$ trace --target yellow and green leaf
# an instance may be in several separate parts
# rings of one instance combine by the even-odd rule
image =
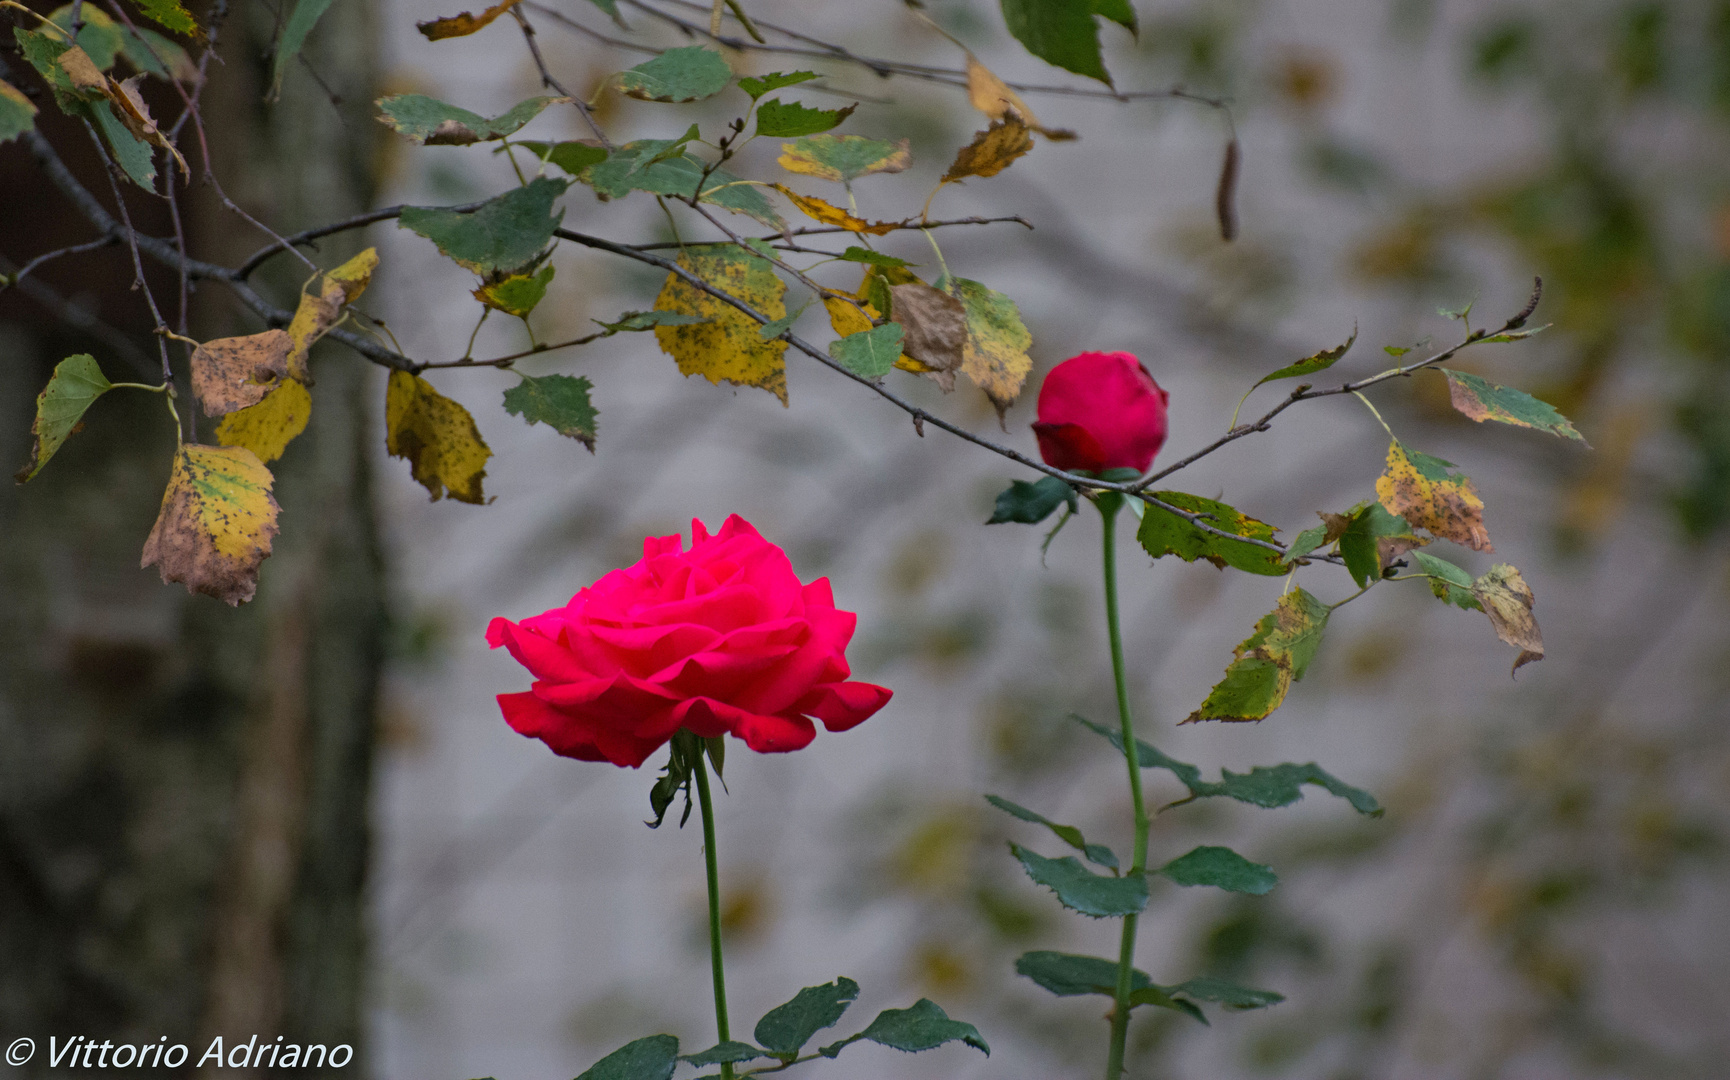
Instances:
[[[1230,566],[1247,572],[1269,576],[1284,576],[1290,569],[1278,551],[1202,530],[1189,520],[1149,503],[1138,531],[1138,541],[1153,559],[1173,554],[1188,562],[1205,559],[1221,569]],[[1224,503],[1177,491],[1152,492],[1154,498],[1185,511],[1204,516],[1199,519],[1212,528],[1244,539],[1271,541],[1277,531],[1275,527],[1238,511]]]
[[[0,143],[4,143],[34,129],[37,109],[27,96],[5,81],[0,79]]]
[[[521,318],[526,318],[542,300],[554,275],[554,267],[548,264],[535,274],[519,274],[506,276],[499,280],[486,283],[473,291],[474,297],[490,307]]]
[[[204,593],[234,606],[251,599],[255,592],[261,563],[271,553],[272,541],[277,532],[278,507],[272,495],[273,475],[251,451],[238,447],[213,447],[187,443],[178,449],[159,515],[143,548],[141,567],[157,566],[164,582],[182,582],[190,592]]]
[[[778,163],[787,171],[836,182],[849,182],[867,174],[901,172],[912,165],[908,139],[891,142],[850,135],[817,134],[801,138],[791,143],[783,143]]]
[[[820,198],[803,195],[780,183],[769,185],[786,197],[805,215],[823,224],[838,226],[856,234],[886,235],[900,227],[900,222],[870,222],[856,217],[846,210],[835,206]]]
[[[474,504],[486,503],[482,483],[491,451],[482,440],[471,414],[460,404],[438,393],[424,378],[399,370],[391,372],[387,388],[386,417],[387,451],[410,462],[413,478],[428,490],[433,502],[444,496]]]
[[[976,281],[945,277],[938,280],[937,287],[954,295],[965,306],[968,337],[961,371],[983,390],[996,408],[1000,419],[1017,398],[1033,364],[1027,352],[1033,340],[1012,300]]]
[[[303,292],[296,311],[287,329],[292,344],[286,360],[288,373],[294,379],[304,383],[311,382],[308,364],[310,349],[341,317],[343,307],[355,300],[364,292],[379,261],[375,248],[368,248],[335,269],[319,276],[315,281],[316,292]]]
[[[1346,354],[1355,342],[1357,335],[1357,329],[1355,325],[1351,336],[1341,345],[1320,351],[1297,362],[1277,370],[1263,377],[1255,383],[1253,388],[1274,380],[1315,374],[1332,366]]]
[[[1301,680],[1320,645],[1331,609],[1301,588],[1294,588],[1281,598],[1275,610],[1258,621],[1255,632],[1236,647],[1234,661],[1227,667],[1225,678],[1215,686],[1199,708],[1182,723],[1215,720],[1234,722],[1262,720],[1282,703],[1293,681]]]
[[[764,341],[759,334],[760,323],[737,308],[669,273],[654,310],[673,312],[705,320],[694,324],[656,326],[654,331],[661,349],[676,360],[680,371],[687,376],[700,374],[717,386],[723,380],[737,385],[758,387],[775,395],[784,405],[788,403],[784,356],[787,345],[783,340]],[[784,299],[786,287],[767,260],[734,244],[686,245],[678,260],[680,266],[708,285],[735,298],[772,321],[786,315]]]
[[[1390,444],[1385,473],[1377,480],[1376,491],[1381,503],[1390,513],[1401,516],[1413,526],[1424,528],[1434,535],[1480,551],[1494,551],[1481,517],[1484,505],[1469,477],[1452,472],[1452,463],[1412,450],[1396,440]]]
[[[1522,391],[1494,383],[1467,372],[1437,368],[1447,378],[1453,408],[1476,422],[1492,421],[1549,433],[1585,443],[1584,437],[1577,431],[1569,420],[1548,403]]]

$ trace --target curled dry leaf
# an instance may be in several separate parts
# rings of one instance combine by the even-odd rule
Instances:
[[[141,567],[157,566],[164,582],[183,582],[189,591],[204,593],[234,606],[251,599],[256,591],[260,563],[271,553],[272,539],[276,535],[278,506],[271,494],[273,476],[251,451],[238,447],[216,447],[184,443],[177,452],[159,515],[143,548]]]
[[[257,334],[211,340],[199,345],[190,358],[194,391],[206,416],[225,415],[257,404],[288,375],[287,358],[292,346],[290,335],[281,329],[272,329]]]
[[[286,360],[289,374],[298,381],[311,385],[308,358],[311,346],[338,321],[344,307],[362,294],[379,262],[375,248],[368,248],[339,267],[321,276],[316,283],[316,292],[303,293],[297,310],[287,329],[293,345]]]
[[[1406,448],[1397,439],[1390,445],[1386,470],[1376,483],[1376,491],[1382,505],[1391,513],[1402,517],[1412,525],[1424,528],[1436,536],[1485,552],[1494,551],[1482,519],[1484,505],[1469,477],[1451,472],[1452,463]]]
[[[501,0],[501,2],[485,9],[479,16],[466,11],[458,15],[417,23],[417,29],[429,40],[435,41],[450,38],[472,35],[488,25],[515,6],[521,0]]]
[[[929,285],[909,283],[890,286],[892,320],[904,327],[903,352],[929,368],[929,373],[946,393],[954,388],[955,372],[965,364],[967,340],[967,308],[962,301]]]
[[[1077,139],[1078,135],[1073,131],[1065,129],[1050,129],[1041,125],[1032,111],[1019,95],[978,60],[972,53],[968,51],[966,68],[970,103],[993,120],[1001,120],[1011,115],[1017,116],[1027,127],[1053,141],[1065,141]]]
[[[1027,125],[1017,115],[1009,115],[977,134],[971,143],[959,151],[954,161],[942,178],[944,184],[970,177],[987,177],[995,175],[1032,149],[1032,139]]]
[[[409,460],[414,479],[426,488],[434,502],[446,494],[457,500],[480,505],[487,501],[482,490],[486,461],[493,455],[481,438],[471,414],[460,404],[438,393],[425,379],[397,369],[389,377],[386,406],[387,450],[391,455]]]
[[[780,183],[769,185],[786,197],[802,212],[812,219],[824,224],[839,226],[850,232],[877,235],[885,235],[899,228],[902,223],[894,222],[870,222],[856,217],[844,209],[835,206],[820,198],[804,196]]]
[[[1512,674],[1524,665],[1544,658],[1545,652],[1539,628],[1533,615],[1535,597],[1517,569],[1507,564],[1496,564],[1473,584],[1472,592],[1488,616],[1497,635],[1501,640],[1521,650],[1512,667]]]
[[[74,46],[61,53],[56,62],[66,73],[74,90],[83,96],[99,95],[111,103],[117,116],[129,132],[138,140],[167,151],[176,162],[184,176],[190,176],[189,166],[174,144],[159,130],[138,90],[138,85],[144,77],[141,73],[123,82],[116,82],[101,71],[84,49]]]

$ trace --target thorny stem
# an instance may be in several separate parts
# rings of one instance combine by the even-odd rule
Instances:
[[[722,946],[720,901],[714,818],[705,751],[699,742],[693,772],[697,788],[702,825],[708,905],[710,950],[718,1043],[731,1041],[726,994]],[[733,1071],[731,1063],[721,1063],[722,1080],[732,1080]]]
[[[1133,862],[1127,875],[1132,877],[1144,874],[1149,837],[1149,819],[1145,810],[1138,753],[1129,702],[1125,659],[1122,646],[1116,573],[1115,522],[1125,496],[1110,493],[1095,500],[1103,521],[1102,559],[1108,634],[1123,748],[1128,770],[1134,820]],[[1117,1080],[1122,1074],[1128,1027],[1138,914],[1124,916],[1111,1023],[1106,1080]]]

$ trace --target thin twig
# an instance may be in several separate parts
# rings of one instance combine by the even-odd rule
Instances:
[[[610,151],[615,146],[608,138],[594,117],[591,109],[579,96],[572,93],[556,80],[550,71],[539,48],[534,29],[519,7],[512,7],[510,13],[518,23],[544,86],[569,99],[598,140]]]
[[[112,235],[106,235],[98,239],[48,252],[38,256],[25,263],[15,272],[5,276],[5,280],[0,280],[0,291],[11,285],[17,284],[19,280],[28,275],[42,265],[59,258],[107,247],[119,242],[119,237]]]

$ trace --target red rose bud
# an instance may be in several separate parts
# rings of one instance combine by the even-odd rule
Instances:
[[[492,648],[503,646],[536,677],[530,691],[497,696],[506,720],[521,735],[541,739],[559,755],[636,767],[683,727],[706,739],[730,732],[759,753],[801,749],[815,738],[814,717],[830,731],[844,731],[867,719],[891,699],[890,689],[850,680],[844,651],[855,630],[856,615],[836,609],[827,578],[801,585],[785,553],[735,514],[711,537],[700,521],[692,522],[693,541],[687,552],[679,535],[644,539],[644,557],[632,567],[611,572],[573,597],[569,604],[516,623],[496,617],[486,632]]]
[[[1167,396],[1133,354],[1087,352],[1064,361],[1050,371],[1041,385],[1034,428],[1044,462],[1063,470],[1099,472],[1114,468],[1131,468],[1141,473],[1146,470],[1165,441],[1167,430]]]

